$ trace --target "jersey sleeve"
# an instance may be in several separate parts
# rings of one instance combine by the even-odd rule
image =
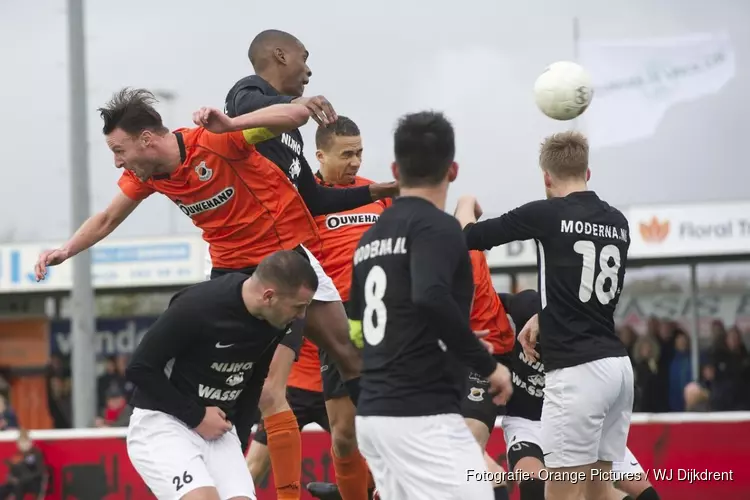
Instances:
[[[200,319],[196,311],[201,310],[184,297],[176,296],[170,305],[145,334],[133,354],[126,372],[126,378],[152,399],[159,402],[163,411],[179,419],[192,429],[201,423],[205,414],[205,408],[179,392],[166,376],[165,367],[170,360],[178,357],[192,344],[201,339],[202,332]]]
[[[249,113],[276,104],[287,104],[292,102],[296,98],[289,96],[285,96],[277,95],[271,96],[264,94],[261,88],[253,85],[239,89],[232,98],[232,102],[227,104],[227,109],[229,117],[234,117]]]
[[[489,250],[495,247],[515,241],[522,241],[542,238],[550,234],[552,222],[557,218],[550,200],[541,200],[528,203],[499,217],[466,225],[464,232],[469,250]]]
[[[422,223],[409,232],[409,248],[412,294],[411,299],[414,305],[420,309],[439,326],[438,331],[443,332],[442,340],[450,351],[467,366],[472,368],[483,377],[489,376],[498,365],[471,330],[468,315],[463,312],[453,296],[454,276],[462,261],[468,258],[468,251],[457,221],[450,219],[440,220],[436,218],[434,223]]]
[[[135,201],[142,201],[156,191],[150,184],[145,183],[136,177],[131,171],[125,170],[118,181],[118,185],[125,196]]]

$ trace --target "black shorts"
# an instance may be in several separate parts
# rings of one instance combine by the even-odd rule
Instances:
[[[340,372],[328,354],[324,350],[319,348],[319,356],[322,382],[324,399],[326,401],[343,397],[347,397],[348,393],[342,379]]]
[[[311,423],[316,423],[330,433],[330,428],[324,399],[321,393],[292,387],[287,387],[287,400],[291,408],[297,419],[300,430]],[[258,425],[258,429],[254,435],[253,440],[262,444],[267,445],[267,435],[261,419]]]
[[[499,406],[492,402],[492,396],[489,392],[489,384],[487,380],[482,378],[477,374],[472,372],[467,372],[466,389],[466,397],[462,399],[462,406],[461,410],[463,418],[471,418],[480,421],[486,425],[491,433],[494,428],[496,417],[501,415],[505,415],[505,406]],[[493,356],[497,361],[510,369],[511,357],[511,353]]]
[[[283,338],[280,344],[290,348],[295,354],[295,362],[298,358],[303,341],[304,320],[295,320],[292,325],[292,331]],[[242,273],[251,276],[258,266],[252,266],[247,268],[237,269],[231,269],[213,268],[211,271],[211,280],[221,276],[232,273]],[[308,256],[300,246],[294,249],[309,260]]]

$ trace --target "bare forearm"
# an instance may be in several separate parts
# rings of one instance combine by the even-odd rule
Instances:
[[[119,224],[110,217],[104,212],[100,212],[86,220],[62,248],[72,257],[90,248],[110,234]]]
[[[267,128],[273,130],[293,130],[306,124],[310,116],[310,112],[307,107],[300,104],[276,104],[253,112],[241,115],[232,119],[234,130],[245,130],[259,128]]]

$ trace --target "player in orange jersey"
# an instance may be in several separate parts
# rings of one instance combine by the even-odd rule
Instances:
[[[161,117],[153,107],[154,97],[149,91],[125,89],[117,94],[100,112],[104,121],[104,133],[118,168],[125,169],[119,182],[121,191],[105,210],[93,216],[60,248],[42,252],[35,267],[36,277],[43,280],[48,266],[57,265],[102,240],[124,221],[146,197],[155,192],[166,194],[202,230],[204,239],[210,243],[212,261],[216,267],[250,274],[263,257],[275,250],[296,248],[309,259],[319,274],[319,292],[338,295],[330,279],[325,276],[317,260],[299,244],[317,236],[317,228],[304,199],[278,166],[258,152],[254,145],[286,131],[295,129],[306,123],[310,116],[310,110],[302,104],[287,104],[272,106],[231,119],[218,110],[205,108],[194,114],[194,121],[202,126],[170,132],[162,123]],[[314,340],[345,359],[352,347],[349,339],[332,338],[334,334],[318,327]],[[299,478],[281,494],[280,498],[299,498]],[[308,312],[308,321],[314,318],[313,308],[330,303],[314,301]],[[242,444],[246,444],[248,436],[243,436]]]
[[[510,368],[510,355],[514,345],[515,335],[504,308],[494,288],[489,267],[484,253],[480,251],[470,251],[475,290],[470,320],[470,325],[475,332],[482,332],[486,334],[483,340],[491,345],[493,354],[497,361]],[[462,413],[468,426],[480,445],[484,449],[495,426],[496,416],[504,414],[504,407],[494,405],[488,382],[475,373],[468,373],[467,384],[467,395],[462,404]],[[495,499],[508,500],[508,494],[505,480],[493,483]],[[485,452],[485,461],[490,472],[503,472],[502,468]]]

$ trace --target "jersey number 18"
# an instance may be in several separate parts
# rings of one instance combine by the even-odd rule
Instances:
[[[595,244],[591,241],[579,240],[573,246],[575,252],[583,256],[581,280],[578,294],[581,301],[585,303],[590,300],[594,291],[601,305],[606,305],[616,296],[619,283],[618,274],[621,264],[621,257],[619,249],[614,245],[604,246],[598,256],[599,260],[600,273],[595,277],[597,252]],[[609,288],[605,290],[606,281],[610,282]]]
[[[387,276],[383,268],[376,265],[368,272],[364,285],[364,300],[365,306],[363,314],[363,322],[362,326],[364,339],[371,345],[377,345],[383,340],[385,332],[385,327],[387,319],[387,310],[383,300],[385,295],[387,283]]]

